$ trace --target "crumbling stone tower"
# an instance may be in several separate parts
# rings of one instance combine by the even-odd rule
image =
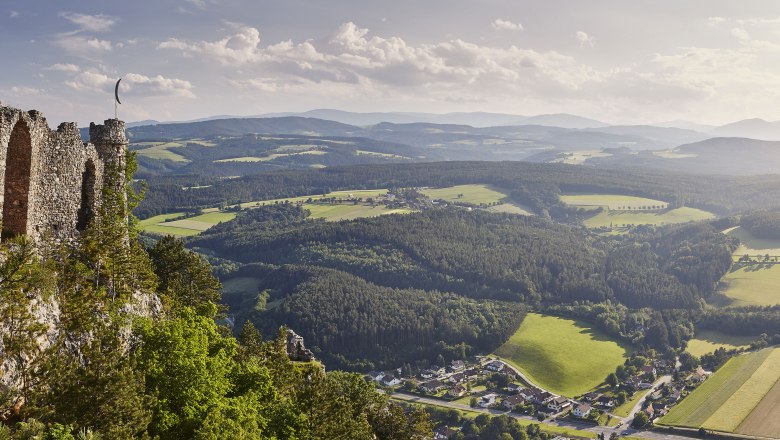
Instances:
[[[105,120],[104,125],[90,124],[90,143],[83,142],[76,124],[71,122],[60,124],[56,131],[50,129],[43,115],[35,109],[27,112],[13,108],[0,106],[0,192],[3,196],[0,202],[2,229],[2,238],[25,235],[37,240],[47,236],[56,239],[72,238],[85,229],[97,212],[103,185],[113,185],[120,189],[124,182],[114,173],[107,173],[109,169],[124,170],[126,149],[128,142],[124,133],[124,122],[114,119]]]

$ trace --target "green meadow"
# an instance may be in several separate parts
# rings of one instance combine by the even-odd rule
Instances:
[[[531,313],[527,315],[517,332],[504,344],[496,350],[495,354],[516,367],[541,387],[562,395],[571,397],[583,394],[597,387],[604,382],[606,376],[625,360],[630,351],[629,347],[617,342],[602,332],[580,321]]]
[[[469,185],[461,185],[442,188],[430,188],[420,191],[424,194],[434,200],[440,199],[452,202],[459,202],[477,205],[485,203],[488,204],[498,202],[507,198],[507,194],[496,189],[488,185],[480,184],[471,184]]]

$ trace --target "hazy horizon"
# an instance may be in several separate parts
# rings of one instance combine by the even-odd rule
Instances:
[[[420,4],[404,1],[388,5],[349,1],[326,4],[311,1],[267,2],[224,0],[141,1],[121,4],[90,0],[72,4],[10,0],[0,6],[0,49],[6,61],[0,85],[0,102],[18,107],[41,109],[52,123],[74,120],[82,125],[113,116],[112,89],[117,78],[123,77],[121,116],[124,120],[188,120],[224,114],[241,116],[326,109],[360,112],[486,112],[525,115],[568,113],[616,124],[649,124],[677,120],[716,125],[752,118],[780,121],[780,109],[774,104],[780,91],[780,32],[773,26],[780,22],[780,3],[767,1],[751,2],[750,7],[725,1],[673,2],[595,2],[431,1]]]

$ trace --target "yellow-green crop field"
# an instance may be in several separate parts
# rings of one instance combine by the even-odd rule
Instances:
[[[768,348],[761,351],[738,356],[729,361],[659,421],[659,424],[695,428],[703,427],[711,430],[727,432],[737,432],[748,435],[753,435],[764,428],[767,423],[775,423],[774,420],[757,421],[750,417],[755,408],[762,408],[763,399],[774,400],[773,388],[780,378],[780,348]]]
[[[504,344],[496,350],[495,354],[517,368],[541,387],[562,395],[572,397],[583,394],[602,384],[609,373],[614,371],[617,366],[622,364],[629,353],[630,348],[612,339],[602,332],[583,322],[551,316],[530,313],[526,316],[517,332]]]

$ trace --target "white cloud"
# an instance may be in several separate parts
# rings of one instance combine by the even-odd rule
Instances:
[[[61,34],[56,37],[53,41],[54,44],[72,54],[86,56],[109,52],[111,51],[113,47],[111,42],[107,40],[103,40],[93,37],[89,37],[81,35]]]
[[[522,24],[518,23],[513,23],[513,22],[501,19],[497,19],[490,25],[496,30],[503,30],[520,31],[524,30]]]
[[[741,28],[733,28],[731,31],[731,35],[735,37],[741,41],[746,41],[750,40],[750,35],[745,29]]]
[[[174,38],[157,45],[158,49],[172,49],[180,51],[183,55],[202,54],[213,57],[225,64],[242,64],[259,60],[261,56],[259,31],[255,28],[249,27],[242,27],[236,35],[229,36],[217,41],[209,42],[204,41],[200,42],[190,43],[180,40]]]
[[[37,96],[43,94],[45,90],[31,87],[19,87],[15,86],[10,89],[11,94],[18,96]]]
[[[184,0],[187,2],[192,4],[200,9],[205,9],[206,5],[206,4],[205,0]]]
[[[68,12],[62,12],[59,15],[74,24],[78,26],[80,31],[95,32],[108,32],[118,21],[118,19],[113,17],[101,14],[92,15]]]
[[[581,47],[587,46],[592,47],[594,46],[594,38],[585,32],[580,30],[575,33],[575,37]]]
[[[74,64],[63,64],[57,63],[46,68],[46,70],[50,70],[66,72],[76,72],[80,71],[80,67]]]
[[[9,18],[12,19],[16,18],[21,14],[17,11],[10,11],[9,14]]]
[[[195,96],[192,91],[193,86],[189,81],[172,78],[167,78],[161,75],[150,77],[142,74],[128,73],[123,78],[121,85],[123,94],[140,97],[159,96],[176,96],[190,98]],[[112,91],[117,79],[99,71],[89,70],[78,73],[71,81],[64,82],[67,86],[79,91],[101,91],[108,92]]]
[[[713,17],[708,17],[707,22],[708,26],[716,26],[720,24],[725,22],[727,20],[723,17],[719,16],[711,16]]]

